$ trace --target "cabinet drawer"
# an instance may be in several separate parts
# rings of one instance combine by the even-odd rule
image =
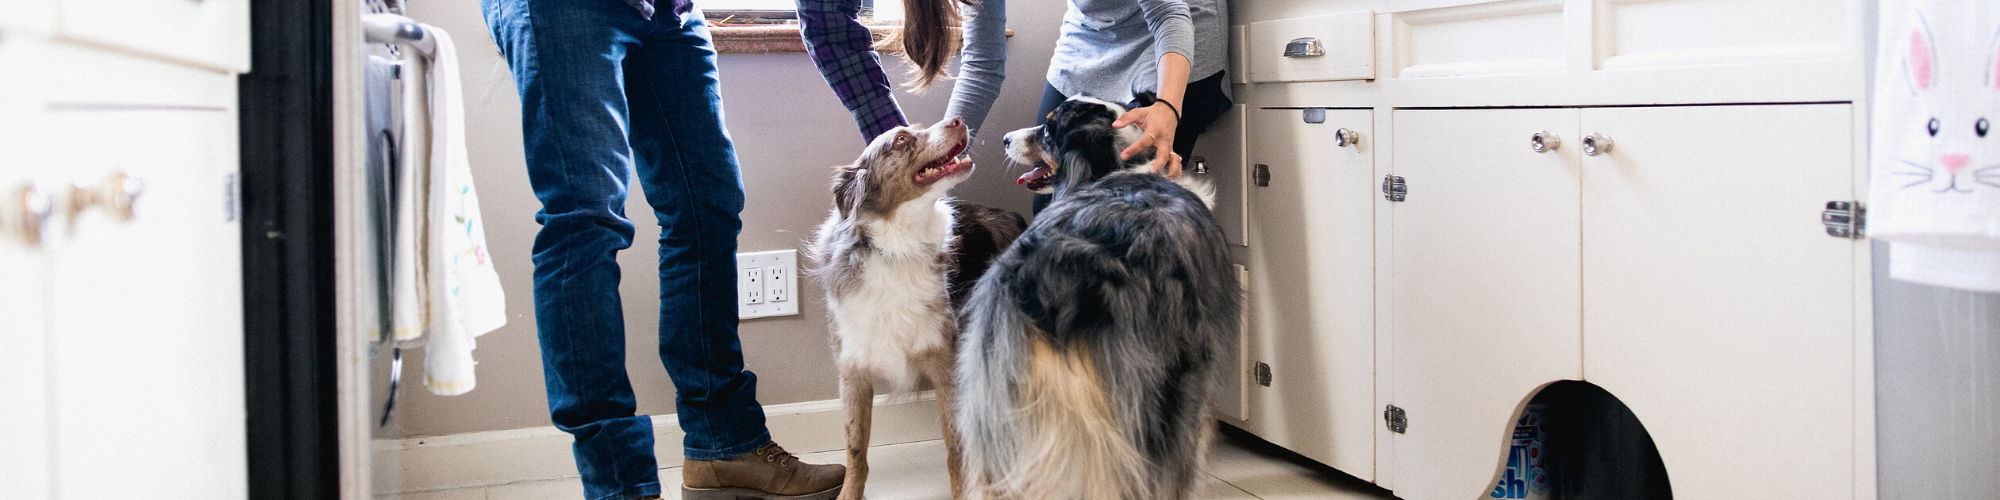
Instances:
[[[248,0],[61,0],[61,33],[67,36],[218,70],[241,73],[249,70]]]
[[[1259,22],[1251,24],[1249,32],[1250,44],[1249,64],[1251,82],[1259,83],[1342,80],[1366,80],[1375,78],[1374,16],[1372,11],[1354,11],[1343,13]]]

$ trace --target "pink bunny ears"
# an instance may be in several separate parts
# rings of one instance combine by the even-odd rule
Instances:
[[[1925,17],[1920,10],[1916,15],[1917,23],[1911,30],[1909,37],[1909,48],[1905,62],[1906,73],[1914,90],[1927,91],[1933,88],[1937,81],[1939,61],[1937,48]],[[1984,82],[1987,87],[2000,89],[2000,34],[1996,34],[1994,41],[1987,49],[1988,57]]]

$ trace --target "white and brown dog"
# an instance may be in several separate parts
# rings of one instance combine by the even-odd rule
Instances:
[[[926,128],[900,127],[875,139],[853,165],[839,167],[832,187],[836,208],[819,228],[809,249],[814,265],[812,272],[825,286],[843,403],[847,410],[847,476],[841,500],[861,499],[868,473],[867,457],[875,381],[880,378],[896,394],[906,394],[926,379],[935,390],[941,410],[954,498],[961,496],[961,447],[954,429],[954,368],[958,331],[955,312],[992,259],[1019,235],[1026,223],[1016,214],[948,198],[947,191],[970,175],[974,165],[963,156],[969,137],[964,121],[955,119]]]

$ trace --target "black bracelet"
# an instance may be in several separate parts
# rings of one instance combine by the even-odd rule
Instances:
[[[1176,117],[1177,123],[1181,118],[1181,113],[1179,109],[1171,103],[1162,99],[1156,99],[1155,103],[1160,104],[1164,104],[1168,106],[1172,110]]]

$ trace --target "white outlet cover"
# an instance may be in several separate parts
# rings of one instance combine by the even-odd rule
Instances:
[[[736,256],[739,292],[739,318],[744,319],[792,315],[798,315],[797,270],[797,250],[784,250],[740,253]],[[757,294],[763,303],[749,304],[744,298],[751,294],[744,287],[753,286],[743,278],[752,268],[759,271],[761,291]]]

